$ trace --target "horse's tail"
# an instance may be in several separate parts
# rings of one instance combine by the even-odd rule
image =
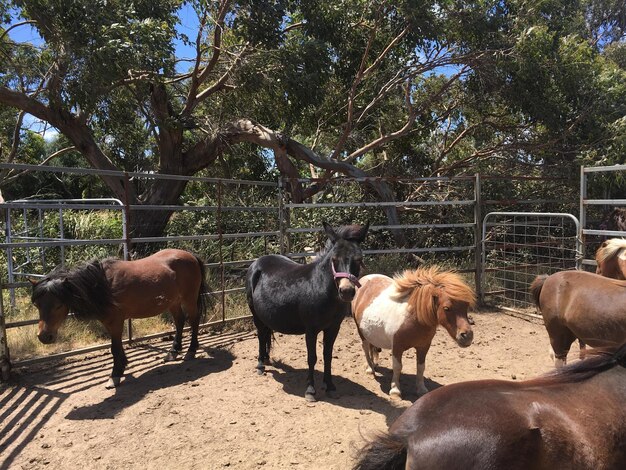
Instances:
[[[536,277],[530,286],[529,290],[537,307],[540,308],[540,302],[539,302],[541,291],[546,279],[548,278],[548,275],[544,274]]]
[[[199,266],[201,275],[201,282],[197,302],[197,308],[200,318],[205,318],[208,309],[213,306],[213,299],[209,292],[208,286],[206,280],[206,268],[203,259],[202,259],[196,255],[194,255]]]
[[[253,322],[256,328],[260,338],[263,337],[265,342],[265,349],[268,355],[270,353],[272,345],[272,341],[274,339],[274,332],[264,324],[257,314],[254,306],[253,293],[261,275],[261,270],[256,268],[256,261],[250,265],[246,274],[245,285],[246,296],[247,302],[253,318]]]
[[[381,433],[365,446],[361,452],[361,456],[353,468],[353,470],[404,470],[406,465],[407,451],[406,442],[399,437],[394,436],[387,433]]]

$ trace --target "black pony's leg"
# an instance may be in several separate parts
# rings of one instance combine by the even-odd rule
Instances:
[[[126,366],[128,362],[122,346],[121,333],[122,327],[120,327],[119,331],[112,332],[111,339],[111,350],[113,357],[113,367],[111,376],[105,388],[114,388],[118,386],[123,375]]]
[[[176,359],[176,358],[182,349],[182,336],[184,327],[185,317],[181,307],[180,306],[177,310],[172,312],[173,317],[176,331],[175,330],[175,334],[171,349],[165,359],[166,362]]]
[[[341,322],[340,322],[324,330],[323,346],[324,370],[324,382],[326,386],[326,393],[332,392],[336,390],[336,388],[332,380],[331,368],[332,364],[332,356],[334,343],[340,330]]]
[[[269,355],[271,344],[271,340],[272,330],[270,329],[259,321],[255,319],[255,324],[257,328],[257,333],[259,345],[259,353],[258,358],[257,371],[259,375],[263,374],[265,370],[265,365],[269,363]]]
[[[307,332],[305,336],[307,351],[308,372],[307,381],[307,388],[305,394],[305,398],[309,401],[315,401],[314,397],[316,392],[314,384],[314,371],[317,360],[316,347],[318,332]]]

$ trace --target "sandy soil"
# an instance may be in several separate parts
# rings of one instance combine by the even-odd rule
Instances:
[[[318,347],[318,402],[305,402],[306,355],[303,337],[278,335],[273,356],[275,362],[262,377],[255,374],[257,344],[254,332],[202,335],[200,358],[190,362],[162,363],[170,342],[145,343],[126,349],[130,361],[125,380],[117,390],[107,390],[104,385],[111,368],[111,354],[102,352],[17,370],[12,383],[2,389],[0,397],[0,469],[64,469],[69,468],[102,469],[141,468],[163,470],[173,468],[190,469],[249,468],[349,469],[367,434],[384,429],[418,397],[413,393],[416,367],[414,352],[405,352],[402,399],[389,399],[391,361],[388,352],[381,353],[381,366],[376,379],[365,374],[365,361],[353,322],[347,318],[335,346],[333,367],[339,398],[326,398],[321,389],[321,343]],[[474,313],[475,344],[460,350],[441,328],[437,333],[426,361],[427,385],[430,389],[458,381],[485,378],[523,380],[551,370],[547,335],[542,324],[494,312]],[[571,349],[570,360],[577,359],[577,349]]]

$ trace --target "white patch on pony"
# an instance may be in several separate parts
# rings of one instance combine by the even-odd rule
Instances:
[[[409,315],[407,303],[394,300],[389,297],[395,293],[395,289],[392,285],[383,291],[364,311],[359,326],[361,332],[368,342],[377,347],[384,349],[392,349],[393,337],[402,325],[407,319]]]

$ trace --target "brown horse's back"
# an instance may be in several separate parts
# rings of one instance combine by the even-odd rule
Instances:
[[[203,280],[202,268],[198,259],[191,253],[176,249],[165,249],[145,258],[133,261],[113,261],[106,271],[115,300],[125,318],[145,318],[167,312],[173,313],[181,308],[186,312],[196,312],[197,305]]]
[[[530,291],[538,295],[538,305],[551,338],[560,334],[560,329],[565,328],[579,339],[592,346],[598,347],[607,346],[620,346],[626,339],[626,281],[619,281],[583,271],[562,271],[549,276],[542,283],[536,280]]]
[[[623,405],[626,395],[626,372],[622,366],[617,367],[580,383],[551,383],[547,380],[538,379],[525,382],[510,382],[494,380],[482,380],[449,385],[435,390],[417,400],[389,429],[390,436],[408,436],[408,468],[482,469],[493,468],[512,470],[568,468],[587,469],[622,469],[626,463],[626,409]]]

